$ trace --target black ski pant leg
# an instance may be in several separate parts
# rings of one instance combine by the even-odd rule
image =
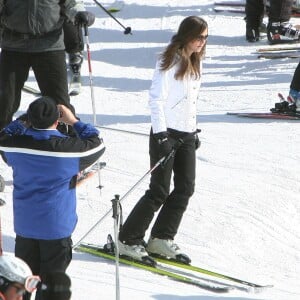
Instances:
[[[195,186],[196,159],[195,152],[195,140],[193,135],[192,137],[184,142],[178,149],[175,154],[173,169],[174,175],[174,189],[168,197],[162,207],[152,228],[151,235],[152,237],[156,237],[162,239],[169,239],[173,240],[177,232],[185,210],[186,210],[190,197],[193,195]]]
[[[294,73],[290,86],[290,88],[295,90],[300,91],[300,63],[298,63],[298,64],[294,72]]]
[[[30,267],[34,275],[40,275],[42,279],[44,274],[52,272],[65,272],[70,263],[72,259],[72,241],[71,237],[64,238],[55,240],[39,240],[26,238],[18,236],[16,237],[15,254],[16,256],[24,260]],[[41,294],[39,289],[36,293],[35,300],[41,300]],[[31,295],[28,293],[22,298],[25,300],[29,300]]]
[[[84,50],[84,43],[83,39],[82,28],[79,26],[75,25],[71,22],[68,22],[66,20],[63,27],[64,35],[65,51],[68,53],[73,53],[80,52]]]
[[[284,22],[289,21],[292,12],[293,0],[270,0],[269,20],[269,23],[276,22]]]
[[[261,21],[263,17],[264,11],[264,5],[263,0],[248,0],[246,1],[245,12],[246,16],[245,18],[247,26],[248,26],[253,29],[258,29],[260,25]]]
[[[56,50],[58,51],[53,51],[34,53],[31,54],[31,58],[32,68],[34,73],[42,95],[51,97],[58,104],[62,104],[70,108],[73,112],[75,111],[73,107],[70,103],[70,99],[68,91],[67,68],[65,58],[65,50]]]
[[[33,274],[36,275],[40,274],[40,253],[39,244],[38,240],[26,238],[17,235],[16,237],[15,250],[15,256],[20,258],[26,262],[29,266]],[[28,300],[31,298],[31,294],[27,292],[26,293],[23,297],[23,300]]]
[[[173,163],[174,159],[172,157],[167,164],[162,168],[162,166],[158,166],[151,174],[149,189],[145,193],[143,197],[138,201],[121,228],[119,235],[119,240],[129,245],[142,244],[146,232],[154,216],[154,214],[162,205],[169,194]],[[150,134],[149,147],[151,168],[160,160],[159,152],[159,147],[157,142],[154,138],[152,132]]]
[[[14,114],[18,109],[20,105],[22,88],[24,84],[28,77],[30,66],[29,54],[25,53],[12,51],[3,50],[2,48],[0,56],[0,130],[4,127],[11,122]]]

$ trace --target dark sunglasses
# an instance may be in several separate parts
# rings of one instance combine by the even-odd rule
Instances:
[[[196,37],[196,40],[199,41],[206,41],[208,37],[208,35],[200,35]]]

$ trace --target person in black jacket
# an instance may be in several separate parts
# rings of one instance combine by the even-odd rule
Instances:
[[[76,185],[77,175],[83,170],[97,161],[105,149],[97,129],[93,126],[79,121],[65,105],[58,105],[49,97],[43,96],[30,104],[26,116],[12,122],[1,131],[0,138],[0,147],[4,160],[13,170],[13,197],[14,229],[16,234],[15,255],[27,262],[33,273],[39,275],[42,279],[44,274],[51,272],[65,272],[72,258],[72,241],[71,236],[77,223],[76,204]],[[77,136],[73,137],[67,136],[56,130],[59,121],[66,123],[76,131]],[[30,295],[26,295],[24,299],[29,299]],[[40,299],[38,291],[36,299]],[[26,127],[22,120],[26,120]]]
[[[298,30],[292,26],[289,22],[292,12],[293,0],[270,0],[270,4],[268,14],[267,36],[270,44],[275,44],[289,42],[299,38],[293,33]],[[246,24],[246,40],[249,42],[255,42],[259,40],[260,33],[259,29],[264,15],[264,0],[247,0],[245,9],[246,17],[245,16]]]
[[[62,104],[74,110],[70,103],[68,92],[67,74],[65,58],[65,47],[63,39],[63,23],[68,20],[81,26],[89,26],[93,24],[95,16],[92,13],[85,11],[82,0],[47,0],[42,0],[38,1],[32,0],[21,1],[13,0],[8,1],[0,0],[0,8],[2,32],[1,41],[0,70],[0,130],[12,121],[13,114],[19,109],[22,88],[28,77],[30,66],[34,73],[42,95],[46,95],[51,97],[55,100],[57,104]]]

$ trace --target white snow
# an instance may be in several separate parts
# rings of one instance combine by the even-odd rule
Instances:
[[[252,45],[245,41],[245,23],[241,14],[217,13],[213,12],[213,1],[205,0],[147,0],[114,2],[109,0],[101,2],[106,8],[119,6],[123,9],[114,15],[123,25],[132,27],[132,35],[123,35],[123,29],[90,0],[86,2],[87,9],[96,14],[96,21],[89,31],[97,121],[99,125],[140,132],[148,134],[150,127],[149,111],[147,106],[148,92],[157,55],[167,43],[185,16],[198,15],[204,17],[209,25],[209,36],[204,67],[203,83],[199,96],[197,122],[202,131],[199,136],[203,144],[197,153],[197,173],[196,188],[175,240],[192,259],[193,264],[246,280],[275,286],[258,294],[232,291],[228,294],[216,294],[151,273],[120,265],[120,287],[121,299],[194,300],[234,299],[287,300],[300,300],[300,121],[285,121],[250,119],[225,115],[229,111],[267,111],[278,101],[277,92],[288,94],[290,82],[299,59],[259,60],[254,52],[257,48],[268,45],[266,39]],[[89,229],[111,209],[111,201],[116,193],[122,197],[149,169],[148,137],[101,129],[107,149],[100,161],[107,161],[107,166],[101,173],[102,192],[98,191],[99,180],[96,176],[78,189],[78,207],[79,221],[72,241],[77,242]],[[72,299],[115,299],[115,263],[85,254],[74,252],[73,260],[67,271],[72,280]],[[4,251],[12,254],[14,250],[14,238],[12,214],[12,180],[11,171],[1,160],[0,173],[6,178],[6,189],[0,195],[8,204],[1,210]],[[82,68],[83,83],[82,94],[72,98],[72,103],[83,121],[93,122],[93,115],[88,67],[86,59]],[[114,233],[112,213],[108,215],[84,241],[104,244],[108,233]],[[129,196],[122,200],[124,219],[147,188],[149,180],[148,176]],[[24,112],[34,96],[24,93],[19,113]],[[32,73],[27,84],[37,86]]]

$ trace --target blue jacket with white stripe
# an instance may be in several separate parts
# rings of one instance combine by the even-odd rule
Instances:
[[[0,142],[0,150],[4,159],[13,170],[13,196],[14,228],[17,235],[27,238],[51,240],[69,237],[74,230],[77,222],[76,205],[76,179],[78,173],[95,162],[103,153],[105,148],[99,136],[98,130],[90,124],[86,124],[79,121],[74,124],[74,128],[79,136],[75,137],[66,136],[55,130],[38,130],[31,128],[22,128],[21,122],[15,120],[1,133]]]

